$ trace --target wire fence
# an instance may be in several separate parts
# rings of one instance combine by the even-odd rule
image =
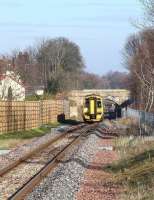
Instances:
[[[138,121],[139,125],[145,133],[154,135],[154,113],[149,113],[144,111],[134,110],[136,109],[127,108],[127,110],[123,110],[123,116],[128,117],[134,118]]]

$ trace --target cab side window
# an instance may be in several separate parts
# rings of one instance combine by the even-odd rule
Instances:
[[[86,99],[85,102],[85,107],[87,107],[88,109],[89,105],[89,99]]]
[[[97,107],[100,108],[102,107],[102,105],[101,101],[97,101]]]

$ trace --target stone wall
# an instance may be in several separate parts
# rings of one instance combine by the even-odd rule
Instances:
[[[128,99],[129,99],[130,95],[130,92],[128,90],[116,89],[114,90],[72,90],[69,94],[68,96],[71,103],[72,101],[74,105],[70,107],[74,116],[76,116],[76,118],[81,118],[81,112],[85,96],[87,95],[94,94],[99,95],[103,97],[103,99],[110,99],[114,101],[119,105]]]

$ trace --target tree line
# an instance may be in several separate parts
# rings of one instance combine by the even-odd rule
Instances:
[[[39,41],[32,47],[27,48],[25,51],[15,50],[9,55],[5,55],[0,61],[0,74],[7,70],[13,70],[17,74],[19,74],[25,86],[30,89],[34,91],[37,87],[44,88],[45,92],[49,94],[55,94],[61,92],[68,91],[74,89],[105,89],[128,88],[128,83],[129,77],[127,73],[112,71],[109,72],[105,75],[100,76],[93,73],[89,73],[85,71],[85,63],[80,51],[80,47],[76,44],[68,39],[66,38],[61,37],[57,38],[49,39]]]
[[[11,55],[5,56],[1,59],[0,65],[1,73],[7,70],[12,70],[19,74],[25,85],[33,87],[39,86],[44,88],[47,93],[54,93],[59,92],[70,89],[70,88],[75,87],[77,78],[85,66],[82,55],[81,55],[79,46],[74,43],[66,38],[55,38],[53,39],[49,39],[40,41],[32,47],[27,48],[24,52],[16,50],[13,51]]]
[[[154,0],[140,0],[143,4],[146,10],[145,23],[141,24],[140,26],[140,30],[138,33],[134,34],[129,37],[125,46],[124,57],[126,66],[129,71],[130,81],[129,87],[131,92],[132,97],[134,100],[134,104],[136,108],[150,112],[154,111]]]

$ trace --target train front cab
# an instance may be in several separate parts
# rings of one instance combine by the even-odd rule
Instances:
[[[83,113],[83,115],[84,121],[95,122],[101,121],[103,118],[103,105],[102,98],[98,96],[89,96],[85,98]]]

